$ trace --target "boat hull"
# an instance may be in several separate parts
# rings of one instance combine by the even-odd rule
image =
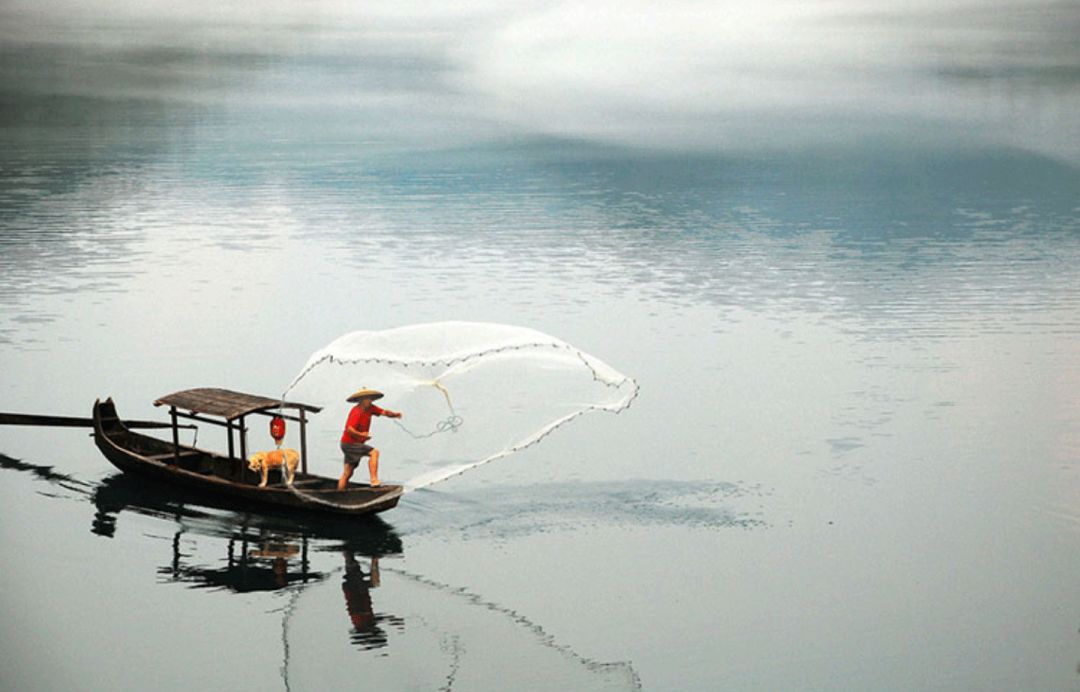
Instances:
[[[396,506],[403,492],[402,485],[387,485],[375,487],[353,484],[344,490],[336,490],[336,479],[298,473],[292,488],[278,484],[269,484],[265,487],[258,487],[259,476],[239,460],[198,448],[174,444],[151,436],[133,432],[118,417],[112,400],[96,401],[93,410],[94,440],[100,451],[111,463],[123,472],[213,495],[218,499],[233,499],[244,503],[276,508],[340,515],[366,515],[386,511]]]

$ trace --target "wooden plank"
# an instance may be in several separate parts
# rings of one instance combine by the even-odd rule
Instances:
[[[183,450],[178,452],[168,452],[160,454],[148,455],[145,458],[156,461],[164,461],[167,459],[175,459],[181,457],[199,456],[201,453],[193,450]]]
[[[58,427],[94,427],[93,418],[57,416],[49,415],[5,413],[0,413],[0,425],[12,425]],[[150,421],[125,421],[124,424],[131,429],[141,428],[172,428],[171,423]],[[181,425],[182,428],[195,429],[195,425]]]
[[[176,415],[183,418],[223,427],[227,427],[227,421],[204,417],[196,414],[185,413],[178,410]]]
[[[264,410],[260,411],[255,411],[250,413],[266,416],[271,418],[278,417],[291,421],[297,422],[301,421],[301,418],[296,416],[290,415],[277,410]],[[303,409],[301,409],[301,416],[304,415]]]

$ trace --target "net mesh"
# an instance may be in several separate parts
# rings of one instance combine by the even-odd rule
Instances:
[[[309,426],[309,443],[313,459],[341,459],[339,441],[349,410],[348,395],[360,387],[371,387],[386,394],[376,403],[384,409],[403,412],[402,419],[373,418],[371,445],[381,451],[381,475],[404,479],[407,491],[426,486],[540,443],[548,434],[589,411],[622,412],[638,396],[638,383],[591,355],[559,339],[532,329],[490,323],[439,322],[379,331],[357,331],[346,334],[312,355],[282,396],[325,407]]]

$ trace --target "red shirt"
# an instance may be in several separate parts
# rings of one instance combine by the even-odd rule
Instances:
[[[386,414],[384,410],[372,404],[366,411],[359,405],[353,407],[350,412],[346,423],[345,430],[341,439],[341,443],[348,443],[352,444],[366,442],[364,440],[357,438],[350,432],[349,428],[355,428],[364,433],[369,431],[372,416],[382,416]]]

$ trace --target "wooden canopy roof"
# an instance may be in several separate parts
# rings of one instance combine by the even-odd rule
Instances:
[[[177,392],[161,397],[154,402],[154,406],[167,405],[193,412],[222,417],[229,421],[248,414],[282,408],[298,409],[313,412],[322,411],[321,407],[295,402],[291,402],[215,388],[197,388]]]

